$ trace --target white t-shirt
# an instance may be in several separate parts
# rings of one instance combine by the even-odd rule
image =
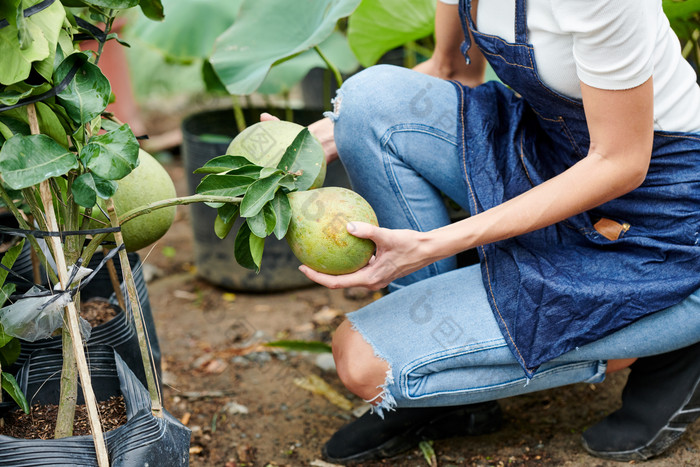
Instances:
[[[592,87],[614,90],[628,89],[640,85],[653,75],[655,129],[670,131],[700,132],[700,88],[697,84],[694,70],[682,56],[679,42],[662,10],[661,0],[527,0],[528,42],[533,45],[538,74],[546,85],[567,96],[581,99],[579,80]],[[476,23],[480,32],[499,36],[510,42],[514,42],[515,0],[479,0]],[[456,4],[459,0],[440,0],[444,3]]]

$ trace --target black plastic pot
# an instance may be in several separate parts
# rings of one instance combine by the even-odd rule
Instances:
[[[90,345],[104,344],[113,347],[145,386],[146,384],[145,374],[133,317],[130,306],[126,313],[117,306],[117,302],[106,266],[98,271],[97,275],[93,279],[81,292],[81,299],[103,298],[111,303],[118,311],[117,315],[109,321],[93,328],[89,340]],[[141,267],[141,263],[138,254],[130,253],[128,257],[134,273],[134,279],[141,303],[144,318],[151,343],[154,360],[156,364],[156,370],[160,376],[161,357],[147,290]],[[62,337],[58,335],[48,339],[44,339],[33,342],[21,341],[20,357],[9,369],[9,373],[16,373],[32,353],[41,349],[62,349]],[[102,259],[102,254],[97,254],[90,263],[89,267],[94,268]],[[118,277],[122,283],[121,273],[118,268]],[[123,282],[122,289],[126,289]]]
[[[187,466],[189,461],[190,430],[165,410],[163,418],[154,417],[151,413],[149,394],[123,360],[109,346],[88,346],[87,352],[93,388],[98,401],[106,400],[113,396],[123,395],[126,403],[127,423],[105,434],[110,463],[114,467],[153,466]],[[0,436],[0,466],[26,467],[49,466],[97,466],[92,436],[77,436],[54,440],[31,440]],[[32,354],[18,374],[18,382],[31,403],[58,404],[62,358],[59,350],[43,349]],[[78,403],[83,403],[81,389]]]
[[[266,238],[261,270],[259,274],[238,265],[234,257],[234,246],[235,234],[240,224],[240,219],[234,226],[229,236],[222,241],[214,234],[214,222],[217,214],[216,210],[203,204],[198,203],[191,205],[191,223],[194,235],[194,255],[198,275],[211,283],[231,290],[261,292],[287,290],[307,286],[313,284],[297,269],[300,263],[294,256],[285,241],[270,237]],[[185,119],[182,125],[183,139],[183,154],[189,190],[193,194],[203,176],[192,172],[214,157],[223,155],[237,132],[232,109],[205,112],[192,115]],[[349,186],[347,176],[340,162],[329,164],[325,186]],[[307,125],[323,117],[321,110],[294,110],[295,123]],[[259,116],[262,112],[281,113],[262,109],[246,109],[246,122],[253,123],[259,121]]]

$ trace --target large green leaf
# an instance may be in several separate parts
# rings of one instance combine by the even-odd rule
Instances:
[[[232,26],[217,39],[214,51],[210,60],[218,76],[231,94],[249,94],[255,91],[263,81],[271,66],[277,62],[298,54],[323,42],[334,30],[338,19],[349,16],[361,0],[306,0],[302,2],[285,0],[243,0],[238,16]]]
[[[321,161],[323,161],[324,153],[323,148],[318,140],[311,134],[307,128],[303,128],[287,148],[277,167],[287,172],[297,173],[301,173],[296,180],[296,188],[300,191],[308,190],[312,186],[322,167]]]
[[[41,135],[42,134],[48,135],[68,149],[68,141],[65,130],[56,114],[52,111],[50,107],[42,102],[37,102],[35,105]],[[18,108],[3,112],[0,116],[0,121],[6,118],[10,118],[16,121],[23,123],[21,132],[19,127],[15,127],[17,134],[30,134],[26,109],[25,107]],[[26,130],[24,129],[26,124]]]
[[[7,368],[15,362],[19,356],[20,350],[21,345],[18,339],[10,339],[4,346],[0,347],[0,364],[3,368]]]
[[[8,373],[2,372],[2,389],[4,389],[22,409],[25,413],[29,414],[29,407],[28,403],[17,382],[13,376]]]
[[[90,170],[105,180],[118,180],[126,176],[138,165],[139,145],[137,140],[127,123],[117,129],[91,138],[80,154],[80,159]]]
[[[134,37],[156,49],[171,60],[186,63],[207,58],[211,54],[216,38],[233,24],[242,0],[164,0],[163,5],[167,14],[162,22],[155,22],[143,17],[138,18],[126,31],[129,36]]]
[[[0,172],[5,182],[10,188],[19,189],[30,187],[50,178],[66,174],[70,170],[78,167],[78,161],[76,156],[46,135],[33,135],[27,136],[17,135],[7,141],[0,151]]]
[[[32,63],[44,60],[51,57],[65,16],[65,11],[60,2],[55,2],[47,8],[22,20],[23,36],[31,38],[26,44],[20,44],[20,32],[15,19],[17,12],[17,0],[12,0],[8,4],[6,0],[2,0],[3,6],[0,10],[0,17],[4,16],[10,24],[0,30],[0,55],[3,64],[0,68],[0,84],[8,85],[22,81],[28,77],[31,70]],[[27,8],[40,2],[42,0],[29,0],[22,3],[22,7]]]
[[[323,68],[327,66],[315,49],[310,49],[295,57],[274,66],[256,92],[263,94],[282,94],[290,91],[292,87],[307,75],[310,70],[317,67]],[[352,73],[358,68],[359,63],[349,46],[347,40],[343,34],[335,30],[319,47],[323,54],[343,73]]]
[[[434,24],[436,0],[416,0],[408,2],[404,0],[362,0],[361,4],[349,19],[348,24],[348,40],[351,48],[363,66],[367,67],[373,65],[387,52],[406,43],[431,35],[434,30]]]
[[[234,243],[234,256],[237,262],[242,266],[248,269],[258,269],[253,257],[251,250],[251,243],[250,239],[252,234],[249,227],[246,222],[243,222],[239,228]]]
[[[195,170],[193,173],[198,174],[206,174],[227,172],[248,166],[255,165],[246,158],[242,156],[228,155],[223,155],[212,158],[201,167]]]
[[[88,123],[103,112],[109,102],[111,91],[110,83],[97,66],[89,62],[87,53],[79,52],[69,56],[60,64],[55,73],[55,82],[59,82],[67,76],[74,64],[80,63],[80,68],[70,83],[62,92],[57,95],[57,99],[67,112],[72,121],[79,125]]]

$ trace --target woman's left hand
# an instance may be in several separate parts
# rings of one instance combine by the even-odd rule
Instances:
[[[299,269],[311,280],[332,289],[352,287],[364,287],[374,290],[378,290],[386,286],[395,279],[409,274],[435,261],[426,257],[421,246],[421,232],[409,230],[393,230],[379,227],[363,222],[350,222],[347,227],[349,233],[357,237],[372,240],[376,246],[375,254],[366,266],[355,272],[343,275],[330,275],[318,272],[302,264]]]

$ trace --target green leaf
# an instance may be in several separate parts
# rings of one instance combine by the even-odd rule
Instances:
[[[24,80],[29,76],[33,63],[52,57],[65,16],[65,10],[60,2],[55,2],[44,10],[27,18],[22,18],[23,33],[18,29],[16,19],[18,11],[17,6],[20,2],[3,0],[0,12],[0,17],[4,16],[11,23],[7,27],[0,29],[0,54],[3,64],[0,68],[0,84],[10,85]],[[20,37],[31,37],[31,41],[21,46]],[[31,1],[32,6],[39,1]],[[29,2],[25,2],[23,6],[28,6]]]
[[[223,219],[220,215],[217,215],[214,226],[214,231],[218,238],[222,239],[222,240],[226,238],[230,232],[235,222],[236,218],[231,219],[227,221]]]
[[[164,18],[164,9],[161,0],[140,0],[140,6],[142,11],[146,17],[152,20],[157,21],[162,21]]]
[[[264,237],[260,237],[251,232],[249,239],[250,250],[252,259],[256,267],[256,273],[260,271],[261,264],[264,247]]]
[[[128,125],[124,124],[116,130],[90,138],[89,142],[80,153],[81,160],[90,170],[105,180],[118,180],[126,176],[138,165],[139,143]]]
[[[213,174],[205,176],[195,190],[197,194],[216,196],[228,196],[235,197],[243,195],[251,184],[256,181],[254,178],[245,176]]]
[[[269,204],[274,213],[277,220],[274,230],[275,237],[281,240],[281,239],[285,237],[292,215],[290,204],[286,194],[280,191],[277,191],[273,199]]]
[[[20,407],[27,415],[29,412],[29,406],[27,401],[17,382],[14,377],[10,374],[3,371],[1,376],[2,380],[2,389],[6,391]]]
[[[322,164],[318,161],[323,161],[324,155],[323,148],[318,140],[311,134],[307,128],[304,128],[295,138],[292,143],[286,150],[277,167],[282,170],[293,173],[302,172],[296,179],[296,188],[300,191],[308,190],[312,185],[322,168]]]
[[[319,353],[328,353],[332,352],[331,346],[323,342],[319,341],[286,340],[279,340],[266,343],[265,346],[282,348],[291,351],[301,351]]]
[[[11,269],[17,259],[21,253],[24,246],[25,240],[23,237],[20,241],[5,252],[0,263],[8,269]],[[0,268],[0,286],[4,285],[6,279],[9,273],[6,269]]]
[[[266,203],[274,198],[275,193],[279,187],[278,181],[284,176],[278,172],[268,177],[259,179],[249,186],[245,193],[240,205],[241,216],[245,218],[255,216],[261,210]]]
[[[17,135],[7,141],[0,150],[0,171],[6,184],[11,188],[18,189],[30,187],[50,178],[66,174],[70,170],[78,167],[78,161],[75,155],[46,135],[33,135],[27,136]]]
[[[8,90],[7,89],[0,92],[0,104],[7,106],[15,105],[20,100],[28,96],[32,93],[32,89],[29,89],[22,91],[12,89]]]
[[[102,178],[95,174],[92,175],[95,185],[96,192],[97,196],[105,200],[113,196],[116,192],[118,188],[118,184],[114,181],[102,179]]]
[[[438,465],[437,461],[436,454],[432,446],[432,441],[427,440],[423,440],[419,442],[419,447],[428,465],[432,467]]]
[[[198,60],[206,59],[212,51],[216,38],[234,23],[241,0],[201,0],[193,1],[171,0],[163,0],[163,6],[167,14],[162,22],[156,22],[143,18],[137,18],[135,22],[129,29],[129,35],[155,49],[170,60],[186,64]],[[140,5],[144,10],[144,0]]]
[[[249,94],[255,91],[263,81],[269,70],[275,63],[303,52],[321,43],[334,31],[338,20],[349,15],[359,4],[361,0],[307,0],[303,2],[277,1],[243,0],[236,20],[231,27],[218,37],[210,60],[218,76],[231,94]]]
[[[8,344],[14,337],[5,333],[2,324],[0,324],[0,348],[1,348]],[[16,288],[16,285],[11,283],[12,284],[6,284],[6,286],[14,286],[12,287],[8,287],[8,292],[10,288]],[[10,294],[15,292],[13,291],[7,294],[8,298]]]
[[[99,67],[89,62],[87,53],[79,52],[70,55],[60,64],[55,73],[54,81],[59,82],[63,80],[76,62],[81,64],[79,70],[66,88],[56,96],[57,101],[65,108],[72,121],[79,125],[87,123],[102,113],[108,105],[111,93],[111,88],[108,79],[104,76]]]
[[[10,117],[10,113],[13,111],[7,111],[0,115],[0,124],[3,124],[0,128],[0,132],[5,138],[9,140],[12,136],[17,135],[27,135],[31,134],[31,132],[28,124],[20,120]]]
[[[49,136],[58,142],[68,150],[68,142],[66,132],[57,116],[50,107],[42,102],[36,102],[35,106],[40,129],[40,133]],[[0,116],[0,122],[4,119],[9,118],[21,123],[21,126],[16,128],[15,133],[28,135],[31,134],[28,123],[28,116],[25,107],[18,108],[3,112]]]
[[[126,9],[134,7],[139,4],[139,0],[81,0],[84,4],[111,9]]]
[[[252,217],[247,218],[247,222],[250,228],[252,233],[259,237],[264,238],[273,232],[277,221],[275,213],[270,204],[269,201],[258,214]]]
[[[237,204],[229,203],[224,205],[218,209],[218,214],[224,222],[228,222],[237,218],[239,211],[239,205]]]
[[[251,251],[251,241],[250,243],[251,232],[246,222],[243,222],[239,228],[234,243],[234,256],[237,262],[243,267],[249,269],[257,269],[257,266],[253,258]]]
[[[347,36],[351,48],[363,66],[367,67],[373,65],[388,51],[412,41],[429,36],[434,33],[434,24],[436,0],[418,0],[410,2],[403,0],[364,0],[349,19]]]
[[[8,368],[19,358],[21,345],[19,339],[10,339],[4,346],[0,347],[0,365],[4,368]]]
[[[86,208],[90,208],[95,206],[97,200],[96,187],[92,174],[88,173],[84,173],[75,179],[72,185],[71,190],[74,199],[77,204]]]
[[[326,68],[327,66],[315,49],[310,49],[292,59],[273,66],[263,82],[256,92],[263,94],[283,94],[289,91],[308,74],[312,68]],[[343,73],[349,74],[358,69],[359,63],[349,46],[345,35],[336,30],[319,46],[323,54]],[[318,89],[319,94],[323,91]]]
[[[195,170],[193,173],[197,174],[220,173],[225,172],[247,166],[255,165],[243,156],[222,155],[211,159],[203,166]]]

